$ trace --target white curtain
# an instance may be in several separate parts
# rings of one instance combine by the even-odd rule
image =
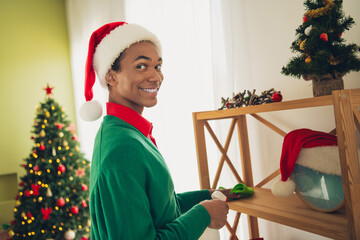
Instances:
[[[256,89],[257,94],[271,88],[282,91],[284,100],[312,97],[311,87],[307,82],[290,78],[280,74],[281,67],[293,56],[289,48],[295,36],[295,30],[302,22],[303,8],[302,1],[276,0],[272,1],[234,0],[108,0],[104,1],[88,0],[66,0],[75,98],[77,112],[83,101],[84,69],[89,37],[93,31],[107,22],[124,20],[128,22],[141,24],[156,34],[162,42],[164,63],[163,68],[165,79],[159,94],[158,106],[144,111],[144,116],[154,124],[154,134],[161,152],[167,162],[173,178],[177,192],[198,189],[199,184],[192,118],[192,112],[217,109],[221,104],[220,97],[232,97],[233,92]],[[248,118],[249,133],[255,183],[278,168],[282,139],[260,124]],[[331,113],[332,109],[303,111],[292,111],[285,113],[271,113],[262,115],[275,124],[282,126],[285,132],[300,126],[326,131],[331,130],[334,126],[334,120]],[[261,237],[265,239],[327,239],[322,237],[259,219]],[[82,121],[77,114],[77,122],[82,151],[91,160],[93,142],[101,120],[91,123]],[[220,155],[214,143],[209,139],[208,152],[210,173],[213,178]],[[344,1],[344,9],[347,15],[351,15],[358,24],[360,21],[359,0]],[[237,169],[241,169],[236,134],[231,143],[228,154]],[[209,123],[218,134],[220,142],[224,143],[229,125],[227,121]],[[232,187],[236,181],[225,164],[218,186]],[[360,73],[350,73],[345,80],[345,88],[359,88]],[[360,42],[360,24],[353,27],[346,35],[349,42]],[[238,232],[239,239],[249,239],[246,218],[242,217]],[[106,92],[96,83],[94,89],[94,97],[104,103],[108,100]],[[222,239],[228,239],[228,231],[222,231]],[[231,223],[234,214],[228,216]],[[311,116],[311,122],[307,118],[303,116]]]

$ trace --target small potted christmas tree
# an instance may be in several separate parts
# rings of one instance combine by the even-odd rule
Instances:
[[[24,239],[29,240],[35,239],[40,240],[86,239],[90,232],[89,193],[88,189],[90,169],[89,163],[80,151],[79,144],[77,137],[74,133],[74,127],[68,120],[63,108],[56,102],[52,96],[52,89],[47,85],[45,100],[38,105],[31,138],[34,143],[30,153],[24,160],[22,166],[26,173],[21,177],[20,188],[15,198],[14,216],[9,233],[11,239],[16,240]]]
[[[296,38],[291,47],[292,51],[300,53],[300,55],[293,57],[287,65],[282,68],[281,74],[294,76],[300,78],[301,76],[306,80],[312,80],[313,84],[313,96],[319,96],[331,94],[332,90],[344,89],[343,76],[351,71],[360,71],[360,60],[356,55],[359,50],[359,46],[355,44],[345,44],[342,36],[344,31],[349,29],[356,22],[349,16],[345,17],[342,8],[342,0],[306,0],[304,4],[307,11],[304,13],[303,22],[296,30]]]

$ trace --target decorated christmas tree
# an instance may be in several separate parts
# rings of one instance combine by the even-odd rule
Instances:
[[[342,8],[342,0],[306,0],[304,3],[306,10],[303,17],[303,22],[296,30],[296,38],[291,47],[292,51],[300,54],[293,57],[287,65],[282,68],[282,74],[289,75],[300,78],[301,76],[306,80],[313,80],[313,84],[317,84],[321,81],[328,84],[337,85],[333,89],[343,89],[343,83],[342,76],[352,71],[360,71],[360,60],[357,56],[360,47],[355,44],[345,44],[343,36],[345,31],[350,29],[355,22],[350,16],[345,17]],[[322,95],[331,94],[331,91],[319,90],[324,92],[314,93],[314,95]],[[335,80],[331,83],[328,81]],[[327,88],[332,86],[324,86]]]
[[[52,96],[52,89],[48,85],[46,89],[46,96],[44,101],[38,105],[31,138],[34,142],[31,152],[28,157],[24,159],[25,163],[21,166],[25,169],[26,174],[21,177],[20,188],[16,197],[14,212],[14,219],[12,222],[12,231],[9,232],[13,239],[25,239],[29,240],[34,239],[87,239],[90,229],[89,210],[88,206],[89,196],[88,192],[89,176],[89,163],[80,151],[78,139],[74,132],[74,125],[69,122],[63,108],[56,102]]]

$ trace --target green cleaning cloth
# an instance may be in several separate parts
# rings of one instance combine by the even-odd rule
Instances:
[[[241,198],[243,198],[251,196],[254,194],[254,189],[250,188],[252,187],[248,187],[244,184],[242,183],[238,183],[240,184],[235,185],[233,189],[229,192],[231,193],[240,194],[241,196]]]

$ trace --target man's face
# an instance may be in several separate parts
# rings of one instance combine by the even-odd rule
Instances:
[[[123,105],[132,109],[141,114],[144,107],[154,107],[157,103],[157,93],[163,80],[163,75],[161,71],[162,60],[157,48],[151,42],[145,41],[141,41],[143,42],[135,43],[123,52],[124,56],[120,62],[120,71],[117,72],[110,70],[112,80],[110,82],[107,80],[110,85],[110,89],[109,101]]]

